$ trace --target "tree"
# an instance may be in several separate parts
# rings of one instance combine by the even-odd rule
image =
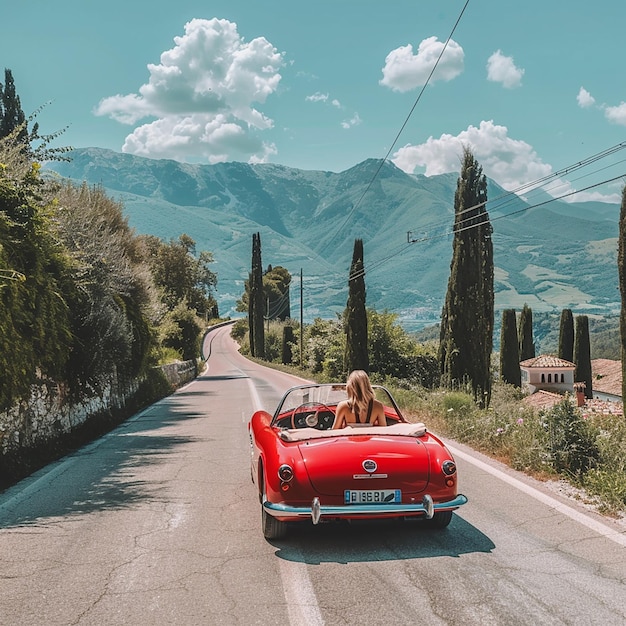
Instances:
[[[532,309],[525,303],[520,315],[519,330],[519,357],[521,362],[535,357],[535,349],[533,337],[532,314]]]
[[[584,315],[576,316],[575,325],[575,334],[574,357],[576,366],[575,373],[575,381],[585,383],[585,397],[589,399],[593,398],[591,356],[590,349],[589,326],[588,317]]]
[[[5,82],[3,86],[0,82],[0,137],[8,137],[12,132],[17,132],[16,140],[28,147],[29,141],[29,136],[26,124],[26,119],[22,109],[20,99],[16,92],[14,81],[11,70],[5,68]]]
[[[281,348],[281,362],[284,364],[291,364],[293,361],[293,348],[295,340],[294,330],[292,326],[287,325],[283,327],[283,332]]]
[[[620,326],[620,332],[622,379],[622,398],[626,402],[626,185],[622,191],[622,199],[620,211],[619,226],[618,257],[618,264],[619,282],[621,297]]]
[[[252,261],[250,278],[249,283],[250,287],[249,304],[249,327],[250,347],[251,355],[260,358],[264,358],[265,352],[264,320],[265,310],[265,299],[263,291],[263,278],[261,254],[261,246],[260,233],[253,233],[252,246]]]
[[[366,292],[364,274],[363,239],[355,239],[353,255],[348,283],[349,287],[349,293],[344,317],[346,337],[346,343],[344,361],[347,373],[357,369],[369,371],[368,342],[368,330],[366,306]]]
[[[561,314],[560,323],[559,341],[558,354],[559,358],[572,362],[574,361],[574,321],[571,309],[563,309]]]
[[[290,317],[290,292],[291,274],[283,267],[279,266],[273,267],[270,265],[263,276],[263,293],[268,306],[267,316],[270,320],[277,319],[284,321]]]
[[[107,380],[113,371],[119,377],[131,378],[137,375],[146,364],[149,353],[156,342],[154,329],[159,317],[157,292],[143,240],[135,235],[123,213],[123,205],[106,195],[102,187],[83,185],[79,187],[67,182],[50,191],[55,203],[59,237],[73,261],[73,278],[76,294],[71,303],[73,326],[74,347],[69,365],[69,377],[75,387],[98,384],[100,380]]]
[[[29,160],[42,162],[47,161],[59,161],[70,160],[66,154],[73,149],[67,146],[59,147],[50,147],[51,143],[59,137],[67,128],[45,135],[40,135],[38,122],[33,124],[32,130],[28,131],[28,123],[32,121],[43,108],[43,105],[27,119],[22,109],[20,99],[16,92],[14,81],[11,70],[5,68],[5,84],[0,83],[0,139],[5,139],[13,150]],[[6,165],[6,160],[2,163]]]
[[[439,355],[443,386],[450,388],[466,383],[470,383],[475,400],[481,407],[489,403],[491,391],[490,361],[493,342],[493,321],[494,310],[492,229],[486,209],[487,197],[487,182],[480,166],[468,148],[465,148],[454,200],[455,215],[453,249],[448,286],[442,314]]]
[[[182,301],[199,316],[207,319],[215,307],[213,292],[217,284],[217,275],[210,270],[210,264],[214,262],[212,253],[203,250],[197,257],[194,239],[185,234],[181,234],[178,239],[165,242],[154,236],[144,236],[143,240],[146,246],[150,265],[156,284],[162,292],[161,299],[169,311],[174,310]]]
[[[28,397],[31,384],[41,375],[65,381],[73,345],[72,314],[69,304],[77,294],[72,282],[72,262],[60,243],[51,207],[38,202],[39,179],[36,168],[26,166],[24,170],[7,166],[0,141],[0,171],[0,271],[0,348],[0,409],[7,409],[18,400]]]
[[[519,352],[516,321],[516,314],[514,309],[505,309],[502,313],[501,340],[500,345],[500,374],[503,381],[517,387],[521,387],[521,376]]]

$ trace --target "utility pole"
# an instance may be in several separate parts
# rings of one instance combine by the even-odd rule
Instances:
[[[300,366],[303,370],[303,337],[304,333],[303,318],[303,272],[301,267],[300,276]]]

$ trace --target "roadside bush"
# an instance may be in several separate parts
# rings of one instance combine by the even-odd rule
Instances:
[[[597,435],[595,442],[599,451],[599,460],[596,467],[589,470],[583,479],[583,486],[589,492],[601,498],[605,509],[612,511],[623,510],[626,506],[626,422],[623,416],[615,415],[597,415],[592,418],[597,430]]]
[[[589,420],[583,419],[580,411],[572,403],[569,399],[565,399],[545,414],[548,434],[548,443],[551,462],[556,471],[578,479],[582,478],[588,471],[596,466],[600,456],[600,452],[596,443],[597,432]]]

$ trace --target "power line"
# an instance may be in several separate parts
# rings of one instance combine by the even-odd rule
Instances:
[[[381,159],[379,165],[367,186],[356,203],[349,212],[344,221],[326,244],[327,249],[338,234],[346,225],[354,213],[361,204],[366,194],[367,194],[395,146],[420,100],[449,44],[456,29],[470,1],[466,0],[464,5],[431,71],[410,110],[401,127],[389,148],[384,158]]]
[[[532,191],[542,188],[546,183],[559,178],[569,173],[579,170],[617,152],[626,148],[626,141],[615,145],[603,151],[593,155],[550,174],[530,182],[523,184],[512,190],[500,195],[488,202],[490,212],[497,210],[502,210],[510,201],[519,199],[519,195],[527,190]],[[623,160],[585,175],[588,176],[623,162]],[[481,205],[476,205],[465,208],[459,215],[472,211]],[[431,229],[440,225],[448,227],[448,220],[436,223],[430,226]],[[584,189],[576,192],[569,193],[560,197],[566,197],[586,190]],[[584,177],[579,177],[577,180]]]
[[[408,249],[413,243],[424,243],[459,233],[479,226],[483,226],[486,222],[482,221],[481,222],[465,225],[454,224],[443,233],[431,235],[427,235],[417,239],[414,239],[401,246],[395,251],[371,265],[368,271],[372,271],[385,264],[389,261]],[[557,197],[553,197],[544,201],[529,205],[509,213],[494,217],[489,220],[490,223],[522,213],[531,209],[541,207],[551,203],[562,199],[624,178],[626,174],[622,174],[615,177],[598,182],[581,189],[567,192]],[[349,280],[353,280],[365,275],[365,270],[349,275]],[[461,223],[476,219],[476,215],[475,217],[465,219]]]

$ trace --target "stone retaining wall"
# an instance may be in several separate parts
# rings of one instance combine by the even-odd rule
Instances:
[[[43,379],[31,388],[31,396],[6,412],[0,412],[0,457],[7,454],[19,454],[20,450],[36,449],[49,441],[57,439],[74,431],[87,422],[90,418],[120,412],[134,397],[142,383],[140,379],[127,383],[122,383],[115,378],[109,381],[100,392],[76,402],[68,402],[66,388],[51,381]],[[169,364],[161,367],[162,372],[172,390],[193,379],[197,372],[195,361],[186,361]]]

